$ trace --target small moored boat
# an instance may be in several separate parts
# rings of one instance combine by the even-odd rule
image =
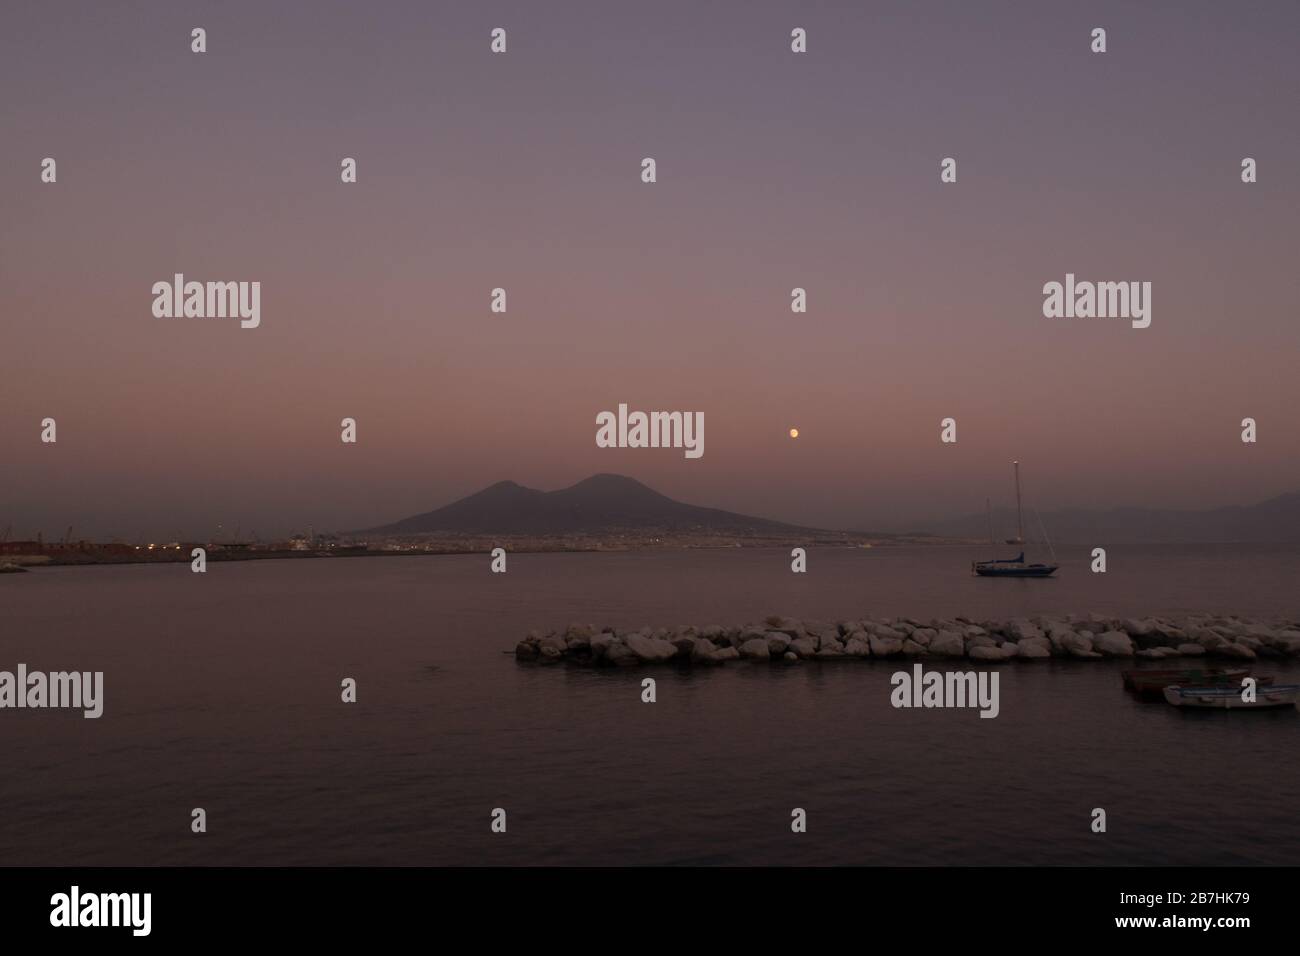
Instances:
[[[1023,551],[1015,558],[973,562],[972,569],[977,576],[991,577],[1046,577],[1052,575],[1060,565],[1039,563],[1025,563]]]
[[[1162,698],[1165,687],[1172,685],[1185,686],[1220,686],[1231,685],[1239,687],[1242,678],[1249,676],[1249,668],[1187,667],[1170,669],[1128,669],[1121,673],[1124,688],[1140,696]],[[1272,677],[1258,678],[1259,683],[1271,683]]]
[[[1285,707],[1296,707],[1300,691],[1300,684],[1257,686],[1253,700],[1244,700],[1242,688],[1219,686],[1167,686],[1164,691],[1165,700],[1173,706],[1210,709],[1263,709]]]

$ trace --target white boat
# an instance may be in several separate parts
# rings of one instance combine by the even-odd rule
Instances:
[[[1191,686],[1169,685],[1164,690],[1164,698],[1173,706],[1212,709],[1260,709],[1284,707],[1300,707],[1297,702],[1300,697],[1300,684],[1283,684],[1277,685],[1259,684],[1255,687],[1254,700],[1248,701],[1243,698],[1243,689],[1236,687],[1212,686]]]

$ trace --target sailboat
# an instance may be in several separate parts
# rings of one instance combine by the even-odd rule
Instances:
[[[1018,461],[1013,461],[1014,468],[1017,506],[1017,536],[1013,539],[1006,539],[1006,543],[1020,545],[1021,551],[1014,559],[995,559],[972,562],[972,571],[975,575],[989,577],[1030,577],[1039,578],[1051,576],[1060,566],[1056,563],[1027,563],[1025,559],[1021,492]],[[989,514],[991,550],[995,547],[992,530],[991,508]]]

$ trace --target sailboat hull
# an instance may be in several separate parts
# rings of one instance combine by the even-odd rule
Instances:
[[[972,567],[976,575],[986,577],[1042,578],[1051,576],[1058,569],[1059,565],[1036,564],[1024,565],[1002,565],[987,563],[977,563]]]

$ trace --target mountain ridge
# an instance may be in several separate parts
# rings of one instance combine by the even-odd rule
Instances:
[[[601,472],[563,488],[546,492],[504,479],[442,507],[352,533],[397,536],[439,533],[510,535],[557,535],[607,532],[616,530],[767,535],[788,535],[794,533],[920,537],[985,541],[989,534],[989,516],[980,512],[928,523],[912,522],[910,531],[889,533],[814,528],[677,501],[628,476]],[[1090,544],[1300,543],[1300,493],[1292,491],[1252,505],[1238,505],[1198,510],[1127,506],[1109,509],[1066,508],[1041,513],[1041,525],[1053,543]],[[999,543],[1015,531],[1015,511],[1006,508],[993,511],[994,537]],[[1041,541],[1040,516],[1030,508],[1025,514],[1026,537]]]
[[[615,529],[769,533],[821,530],[676,501],[629,477],[608,473],[598,473],[567,487],[545,492],[506,479],[440,508],[356,533],[398,535],[442,532],[540,535],[606,531]]]

